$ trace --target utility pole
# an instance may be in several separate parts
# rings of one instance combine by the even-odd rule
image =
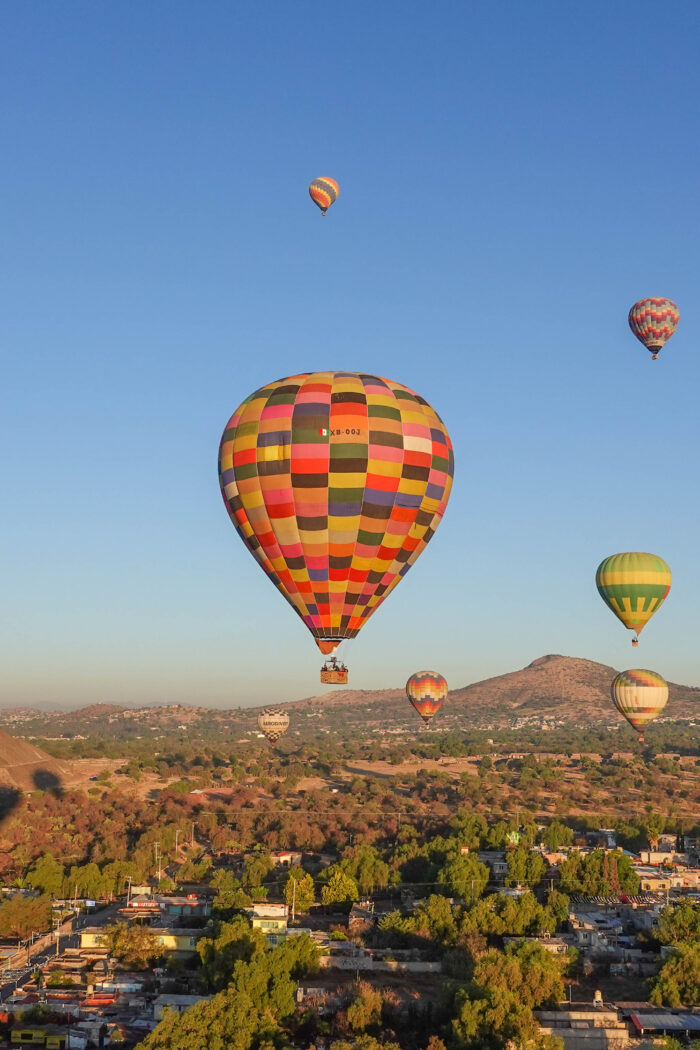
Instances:
[[[131,894],[132,878],[131,876],[126,876],[125,880],[127,884],[127,899],[126,906],[129,906]]]
[[[191,847],[194,847],[194,834],[195,822],[191,822]]]
[[[181,835],[181,831],[180,829],[176,829],[175,836],[175,855],[177,859],[178,847],[178,840],[180,833]]]
[[[155,862],[157,869],[158,884],[160,883],[162,875],[160,863],[161,859],[160,852],[160,842],[154,842],[155,858]]]
[[[296,888],[297,882],[295,877],[292,877],[293,885],[292,911],[292,924],[294,924],[295,918],[295,908],[296,892]]]

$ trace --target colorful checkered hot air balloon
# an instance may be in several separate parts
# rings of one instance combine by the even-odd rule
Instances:
[[[330,371],[292,376],[266,385],[249,396],[232,415],[221,440],[219,464],[221,490],[230,516],[243,542],[307,627],[324,655],[333,652],[342,640],[354,637],[410,568],[432,537],[445,511],[452,483],[453,459],[451,441],[439,416],[424,399],[400,383],[368,374]]]
[[[632,644],[637,646],[639,634],[669,593],[672,579],[670,569],[663,559],[653,554],[638,552],[626,552],[607,557],[599,566],[596,575],[596,585],[601,596],[608,606],[627,628],[636,632]]]
[[[612,699],[619,712],[625,717],[632,727],[640,733],[639,740],[643,742],[646,726],[657,717],[666,706],[669,693],[668,685],[662,677],[654,672],[640,669],[633,669],[622,672],[616,676],[611,685],[611,693]]]
[[[333,179],[329,177],[320,177],[313,180],[309,187],[309,193],[313,201],[320,209],[324,217],[329,207],[334,203],[339,195],[339,187],[337,182]]]
[[[448,693],[448,687],[445,678],[436,671],[419,671],[410,676],[406,684],[407,697],[427,726],[441,707]]]
[[[629,325],[633,333],[652,354],[652,360],[657,359],[659,352],[675,331],[679,321],[679,310],[675,303],[666,298],[646,298],[635,303],[630,310],[628,318]]]
[[[259,729],[271,744],[274,746],[282,735],[287,732],[289,726],[290,720],[288,713],[282,707],[269,707],[264,709],[258,717],[257,721]]]

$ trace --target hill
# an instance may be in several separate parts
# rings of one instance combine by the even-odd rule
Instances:
[[[492,725],[512,725],[540,721],[581,724],[615,719],[610,699],[610,684],[617,672],[613,667],[588,660],[558,655],[546,655],[535,660],[523,669],[450,690],[448,700],[440,714],[440,728]],[[293,709],[339,716],[343,710],[353,723],[361,711],[363,720],[376,718],[379,706],[384,719],[411,716],[403,689],[370,691],[346,689],[309,698],[293,705]],[[683,718],[700,717],[700,689],[670,683],[670,697],[665,716]]]
[[[0,729],[0,788],[19,789],[29,791],[40,789],[56,789],[64,785],[70,776],[68,767],[25,740],[15,738]]]

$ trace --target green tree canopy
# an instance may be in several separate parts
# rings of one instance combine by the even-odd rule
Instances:
[[[114,925],[103,927],[102,942],[113,956],[124,966],[136,969],[145,969],[151,961],[163,954],[163,950],[158,945],[156,937],[148,927],[137,924],[130,925],[124,922],[119,922]]]
[[[298,866],[293,866],[287,872],[283,887],[284,899],[291,913],[292,906],[296,914],[308,912],[315,902],[315,890],[312,876],[302,868]]]
[[[359,900],[359,891],[355,880],[337,865],[331,865],[327,870],[327,881],[321,888],[321,903],[327,907],[335,904],[347,903]]]
[[[489,880],[489,868],[471,854],[455,856],[447,861],[438,874],[438,880],[443,886],[446,894],[458,897],[469,902],[477,900],[482,894]]]
[[[688,1008],[700,1006],[700,944],[697,940],[690,943],[679,945],[669,956],[662,966],[654,981],[650,995],[650,1001],[656,1005],[664,1005],[674,1008],[684,1007]]]

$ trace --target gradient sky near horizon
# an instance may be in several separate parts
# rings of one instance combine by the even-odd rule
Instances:
[[[549,652],[584,657],[622,667],[650,667],[671,680],[700,686],[697,627],[700,586],[698,470],[700,351],[699,6],[643,0],[586,4],[394,0],[337,5],[168,1],[47,5],[29,0],[2,9],[0,42],[2,108],[0,338],[2,374],[0,705],[174,702],[233,707],[318,694],[320,657],[311,637],[245,550],[228,519],[218,489],[216,455],[223,426],[243,397],[270,379],[324,367],[386,374],[422,393],[442,415],[455,445],[455,485],[445,518],[428,550],[347,651],[354,688],[400,687],[418,667],[437,668],[454,687],[518,668]],[[671,595],[633,650],[627,633],[597,596],[593,574],[602,557],[625,549],[662,554],[675,573]],[[682,310],[678,332],[655,364],[627,328],[628,307],[644,295],[670,296]],[[308,182],[321,173],[338,179],[342,195],[324,220],[307,196]]]

